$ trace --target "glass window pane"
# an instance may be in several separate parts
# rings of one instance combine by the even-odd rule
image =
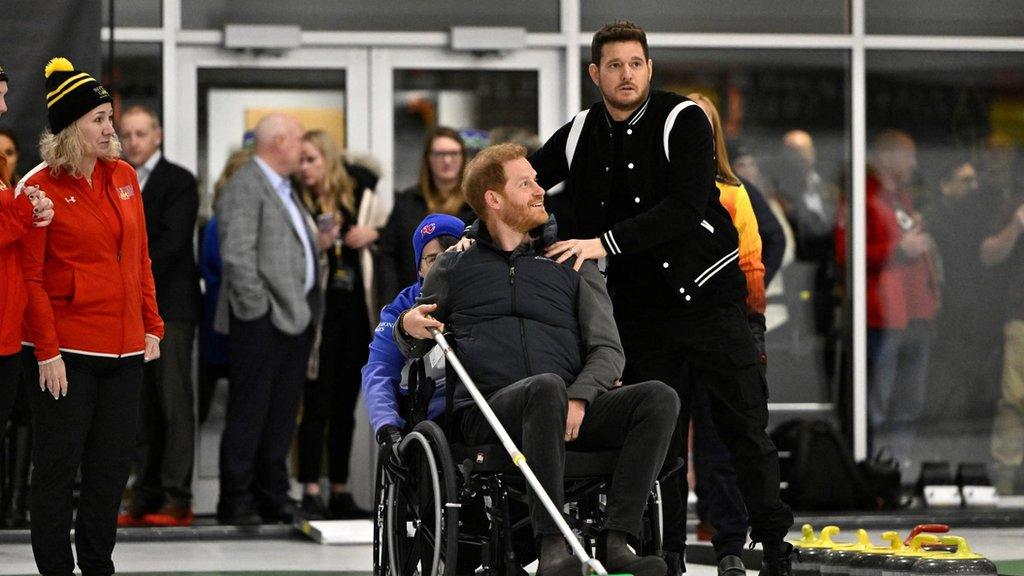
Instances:
[[[104,84],[110,89],[115,100],[116,113],[134,105],[143,105],[155,110],[162,118],[162,45],[157,43],[138,44],[134,43],[118,43],[115,47],[115,60],[113,74],[107,69],[109,61],[105,56],[102,61],[103,65]]]
[[[162,0],[113,0],[114,13],[113,17],[115,26],[128,27],[160,27],[162,23]],[[102,23],[105,27],[110,25],[110,4],[112,0],[102,0]]]
[[[774,2],[770,0],[696,0],[685,2],[666,2],[659,0],[634,0],[624,13],[622,1],[612,0],[587,0],[581,3],[581,26],[584,31],[598,31],[606,22],[626,18],[643,27],[649,32],[724,32],[747,33],[848,33],[847,0],[790,0],[786,2]]]
[[[1024,36],[1024,11],[1018,0],[977,0],[966,4],[960,0],[930,0],[926,2],[903,2],[887,0],[866,0],[866,32],[870,34],[888,34],[915,35],[920,34],[970,36]]]
[[[849,169],[849,54],[842,51],[652,49],[654,87],[686,94],[696,91],[708,97],[719,110],[733,167],[752,194],[759,194],[767,201],[778,224],[774,231],[762,223],[765,261],[778,270],[767,287],[767,355],[771,403],[832,403],[839,386],[849,384],[849,369],[836,369],[849,350],[840,336],[849,324],[842,310],[841,273],[833,257],[833,230],[841,198],[846,194]],[[587,74],[584,75],[584,106],[601,98]],[[782,143],[787,134],[795,149],[791,153]]]
[[[1024,330],[1024,243],[1017,233],[1024,211],[1014,213],[1024,195],[1024,97],[1024,63],[1019,54],[987,53],[936,53],[876,51],[867,53],[867,125],[869,138],[868,225],[868,385],[872,448],[889,448],[912,467],[904,470],[912,480],[921,461],[988,462],[991,444],[998,474],[1019,467],[1023,433],[1019,426],[1020,394],[997,408],[1004,373],[1009,382],[1024,382],[1020,373]]]
[[[422,152],[427,132],[436,125],[451,127],[462,132],[470,149],[479,149],[486,144],[487,133],[497,127],[522,128],[535,135],[538,129],[538,73],[530,71],[418,70],[396,70],[394,85],[394,181],[396,189],[402,190],[416,183],[418,177]]]
[[[298,25],[307,30],[357,30],[434,31],[447,30],[453,26],[520,26],[532,31],[556,32],[559,28],[559,2],[550,0],[526,0],[519,2],[505,2],[498,0],[450,0],[446,2],[411,2],[403,0],[311,0],[303,3],[301,10],[296,10],[293,5],[272,0],[182,0],[182,27],[188,29],[220,29],[226,24],[283,24]]]

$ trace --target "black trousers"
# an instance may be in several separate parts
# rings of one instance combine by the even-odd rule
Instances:
[[[30,500],[32,548],[39,572],[44,575],[71,576],[75,565],[70,542],[73,512],[72,493],[77,473],[81,470],[81,483],[77,517],[74,523],[78,563],[83,575],[109,575],[115,571],[111,556],[115,543],[119,505],[130,471],[137,428],[138,406],[143,367],[143,355],[119,359],[64,353],[68,385],[67,395],[56,400],[46,391],[35,390],[32,400],[33,421],[32,476]]]
[[[681,403],[680,416],[668,458],[684,457],[689,423],[692,412],[692,390],[699,386],[706,391],[711,415],[720,438],[728,449],[749,516],[752,541],[777,542],[784,538],[793,522],[792,511],[780,499],[778,454],[766,431],[768,419],[766,382],[757,367],[757,354],[742,302],[712,305],[705,309],[689,310],[684,314],[639,315],[626,313],[621,307],[616,307],[616,318],[627,361],[624,380],[630,382],[649,380],[663,380],[678,392]],[[665,514],[665,550],[682,550],[685,532],[685,476],[676,473],[663,487],[663,502]]]
[[[278,506],[286,502],[289,485],[286,458],[294,433],[310,349],[310,335],[308,330],[300,335],[285,334],[272,325],[269,315],[248,322],[231,317],[229,341],[231,372],[225,428],[222,436],[220,456],[220,506],[229,507],[252,501],[265,506]]]
[[[195,327],[193,323],[168,321],[165,325],[165,335],[161,343],[161,358],[145,365],[143,385],[140,397],[140,418],[136,457],[139,476],[135,484],[135,497],[137,502],[148,508],[156,509],[165,501],[178,505],[190,505],[192,497],[191,487],[195,447],[195,411],[192,378],[192,346],[194,339]]]
[[[694,386],[691,390],[691,408],[694,438],[693,461],[697,481],[696,488],[698,517],[707,521],[716,529],[712,540],[713,548],[719,561],[726,555],[741,556],[748,529],[748,517],[742,495],[737,484],[737,477],[732,465],[729,450],[721,440],[715,427],[710,408],[707,391],[704,387]]]
[[[0,356],[0,442],[2,440],[18,394],[19,383],[21,378],[21,361],[19,352],[11,355]]]
[[[605,392],[587,407],[577,439],[567,445],[564,440],[568,401],[565,380],[553,374],[541,374],[516,382],[488,397],[488,403],[524,455],[541,484],[559,509],[563,509],[565,450],[592,451],[620,449],[620,456],[612,477],[605,514],[605,529],[616,530],[639,536],[646,500],[664,460],[679,408],[677,396],[668,386],[659,382],[646,382]],[[464,409],[460,416],[460,430],[465,441],[472,444],[498,442],[497,437],[477,406]],[[557,526],[531,491],[529,504],[531,521],[536,535],[559,534]]]
[[[361,387],[361,370],[367,361],[370,338],[369,326],[361,296],[357,303],[350,299],[344,304],[359,307],[350,313],[337,318],[329,318],[324,321],[319,355],[319,374],[316,380],[307,381],[304,394],[302,420],[298,430],[299,467],[298,480],[303,483],[317,483],[321,475],[324,435],[327,430],[328,477],[332,484],[345,484],[349,475],[349,463],[355,420],[354,412]]]

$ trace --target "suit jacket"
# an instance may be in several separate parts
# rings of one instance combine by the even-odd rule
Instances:
[[[185,169],[168,161],[162,157],[152,171],[142,192],[152,269],[155,282],[158,307],[164,320],[193,322],[197,319],[201,295],[198,281],[199,277],[194,255],[193,239],[199,202],[196,179]]]
[[[307,295],[304,289],[305,271],[304,251],[301,241],[310,242],[317,254],[314,223],[305,211],[301,202],[293,189],[292,199],[304,215],[306,238],[301,238],[293,226],[287,208],[254,160],[250,160],[232,178],[221,192],[215,208],[218,221],[218,232],[222,261],[222,283],[213,329],[227,334],[231,315],[241,320],[254,320],[269,313],[272,324],[285,334],[298,335],[319,321],[323,308],[321,294],[318,285]],[[320,284],[320,262],[314,257],[315,283]]]

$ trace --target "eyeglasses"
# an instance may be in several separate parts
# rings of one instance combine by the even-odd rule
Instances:
[[[434,254],[429,254],[422,256],[421,261],[424,264],[431,266],[436,260],[441,253],[432,253]]]
[[[431,151],[429,155],[431,158],[440,159],[455,159],[459,158],[464,154],[460,151]]]

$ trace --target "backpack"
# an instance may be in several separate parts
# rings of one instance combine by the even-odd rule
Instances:
[[[779,425],[771,436],[779,452],[780,477],[784,487],[780,495],[794,510],[859,510],[874,509],[878,506],[872,491],[839,434],[829,422],[821,420],[792,420]]]

